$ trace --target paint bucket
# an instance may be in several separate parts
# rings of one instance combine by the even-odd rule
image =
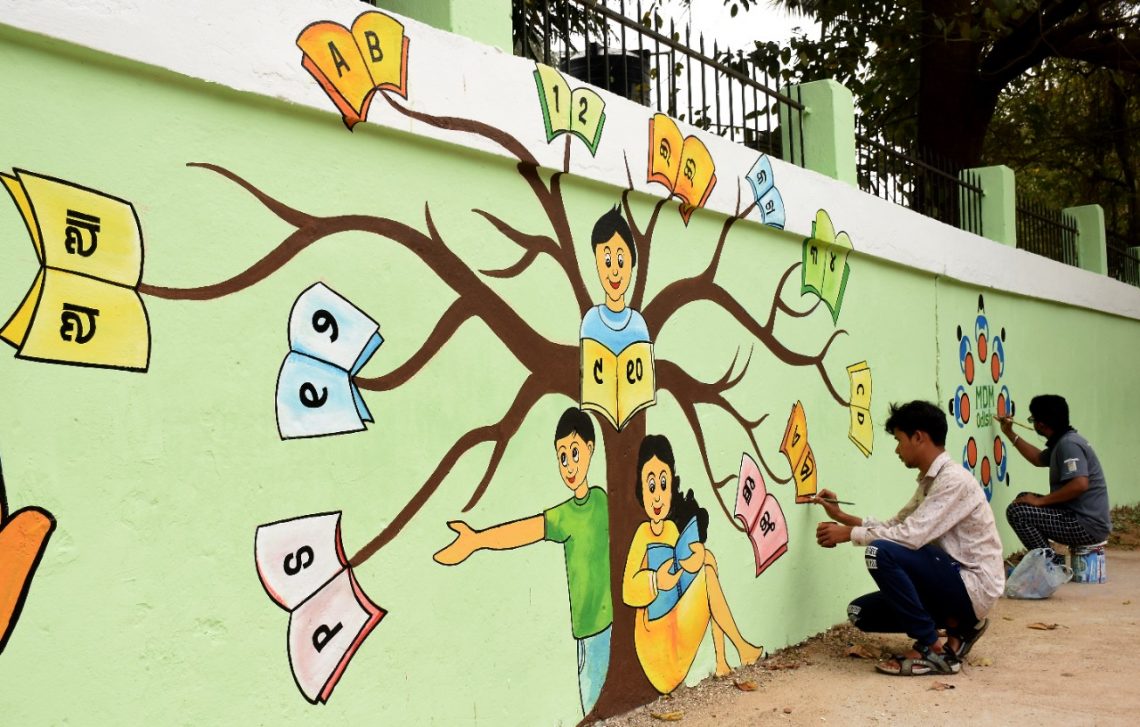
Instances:
[[[1106,541],[1097,544],[1082,546],[1074,546],[1070,548],[1070,562],[1073,573],[1072,582],[1077,583],[1103,583],[1107,581],[1105,551]]]

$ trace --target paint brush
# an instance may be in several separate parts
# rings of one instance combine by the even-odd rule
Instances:
[[[849,501],[843,501],[838,499],[832,498],[827,498],[819,497],[817,499],[834,504],[840,504],[853,505],[856,503]]]
[[[1008,421],[1013,424],[1021,427],[1030,431],[1036,431],[1033,426],[1025,423],[1020,422],[1012,417],[994,417],[999,421]]]

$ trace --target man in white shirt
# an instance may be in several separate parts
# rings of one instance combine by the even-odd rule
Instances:
[[[992,512],[983,491],[971,474],[945,453],[946,415],[930,402],[916,401],[891,406],[885,429],[897,439],[896,453],[907,468],[919,470],[918,485],[913,496],[897,515],[885,521],[848,515],[837,505],[835,492],[821,490],[814,500],[836,521],[817,525],[817,543],[827,548],[846,541],[866,548],[866,566],[880,590],[857,598],[848,607],[848,617],[856,627],[869,632],[904,632],[916,640],[912,651],[877,664],[877,669],[893,675],[956,674],[963,659],[988,626],[987,614],[1004,589],[1002,547]],[[941,642],[936,630],[947,630],[947,641]]]

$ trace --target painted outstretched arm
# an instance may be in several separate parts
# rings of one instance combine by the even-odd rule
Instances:
[[[500,550],[508,550],[532,544],[543,540],[545,529],[543,515],[535,516],[498,525],[482,530],[475,530],[462,520],[447,522],[448,527],[457,534],[455,540],[433,555],[433,560],[444,565],[455,565],[464,561],[474,552],[481,549]]]

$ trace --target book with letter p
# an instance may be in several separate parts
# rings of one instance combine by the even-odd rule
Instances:
[[[255,563],[260,581],[270,598],[290,614],[287,641],[290,667],[298,687],[310,703],[326,702],[359,647],[387,613],[370,600],[356,581],[343,549],[340,530],[341,512],[329,512],[266,524],[258,527],[255,536]]]
[[[645,341],[631,343],[618,354],[613,353],[607,346],[591,338],[582,338],[581,343],[581,408],[595,411],[604,417],[620,431],[636,413],[656,403],[655,378],[653,344]]]
[[[351,130],[355,124],[365,119],[372,99],[376,90],[390,90],[407,98],[407,62],[409,41],[400,22],[382,12],[368,11],[357,16],[350,29],[331,21],[318,21],[301,30],[296,42],[303,53],[302,65],[318,82],[341,113],[346,126]]]
[[[18,349],[17,357],[65,364],[146,371],[149,365],[150,335],[148,316],[138,291],[143,269],[142,230],[133,206],[127,201],[65,181],[15,169],[14,176],[0,174],[0,178],[23,217],[41,266],[27,295],[0,331],[0,338]]]
[[[570,133],[578,137],[585,143],[591,154],[595,155],[600,142],[605,120],[605,102],[593,89],[583,86],[572,90],[565,78],[557,69],[541,64],[537,64],[534,72],[548,143],[561,134]]]
[[[649,121],[649,148],[647,181],[660,183],[681,200],[680,213],[686,226],[695,209],[704,206],[716,184],[715,165],[708,149],[702,141],[695,136],[684,137],[676,123],[668,116],[657,112]]]

